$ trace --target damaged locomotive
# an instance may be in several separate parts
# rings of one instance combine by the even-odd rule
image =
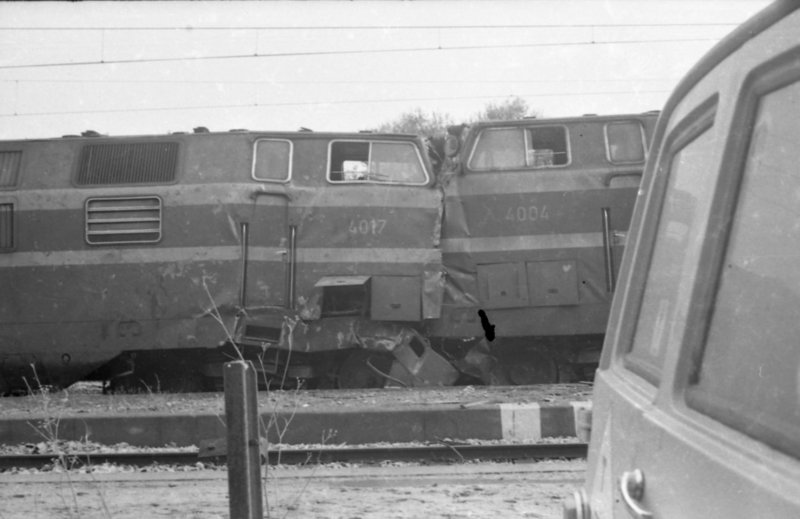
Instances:
[[[524,384],[572,379],[594,361],[605,328],[614,277],[656,114],[482,123],[448,136],[441,163],[431,161],[429,144],[418,136],[398,134],[234,131],[123,137],[92,135],[0,142],[0,269],[4,284],[0,315],[0,393],[46,385],[65,387],[78,380],[104,380],[116,387],[146,387],[152,390],[199,390],[220,384],[222,363],[240,357],[253,360],[266,385],[346,388],[471,383]],[[496,336],[491,342],[484,331],[492,326]]]

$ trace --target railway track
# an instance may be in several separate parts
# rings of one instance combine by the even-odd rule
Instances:
[[[265,458],[271,465],[282,464],[361,463],[365,464],[389,461],[436,463],[449,463],[473,460],[506,460],[580,459],[586,457],[587,443],[574,443],[463,445],[450,443],[439,445],[376,447],[335,447],[283,448],[279,450],[267,450]],[[40,469],[49,467],[56,463],[72,468],[104,464],[114,464],[141,467],[156,465],[177,465],[190,466],[200,463],[225,463],[225,454],[206,449],[198,451],[178,451],[62,454],[52,453],[1,455],[0,460],[0,472],[13,468]]]

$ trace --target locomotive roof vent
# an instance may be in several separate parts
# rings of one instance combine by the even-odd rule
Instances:
[[[247,132],[250,130],[244,129],[232,129],[228,131],[231,132]]]
[[[203,126],[199,126],[194,128],[193,129],[193,133],[197,134],[198,133],[210,133],[209,129],[207,127]],[[231,130],[234,131],[236,130]]]
[[[98,132],[93,130],[87,130],[81,133],[82,138],[83,137],[99,137],[103,136]]]
[[[298,131],[301,132],[313,132],[313,130],[309,128],[303,127],[301,126]]]

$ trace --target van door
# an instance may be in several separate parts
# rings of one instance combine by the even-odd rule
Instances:
[[[625,291],[615,301],[603,357],[595,383],[592,439],[586,485],[591,517],[773,518],[796,517],[800,514],[800,346],[800,224],[800,149],[795,144],[800,133],[800,48],[797,44],[800,16],[796,11],[731,54],[693,87],[671,113],[658,162],[646,178],[641,221],[637,223]]]

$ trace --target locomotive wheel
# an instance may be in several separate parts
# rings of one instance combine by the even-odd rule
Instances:
[[[375,371],[377,370],[388,375],[394,358],[389,354],[369,351],[359,349],[352,352],[344,361],[339,368],[337,380],[337,386],[342,389],[369,388],[380,388],[385,386],[386,378]]]

